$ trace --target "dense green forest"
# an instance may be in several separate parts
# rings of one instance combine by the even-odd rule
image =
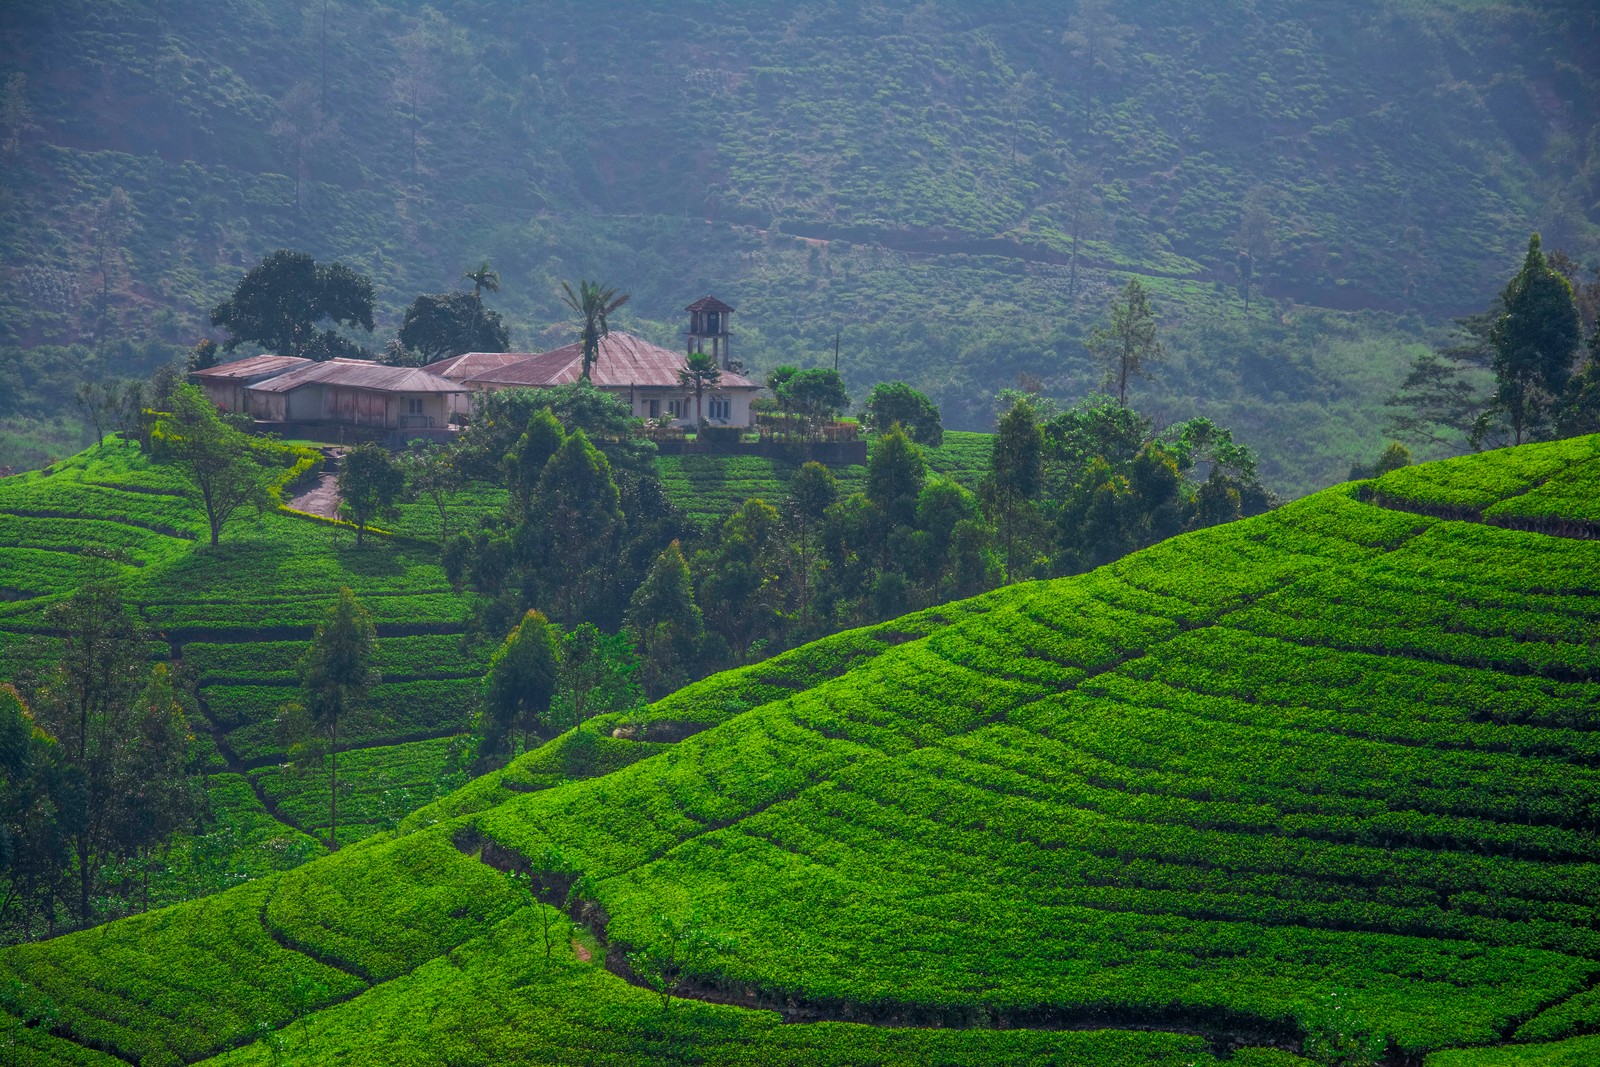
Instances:
[[[1244,0],[1212,5],[1084,3],[513,4],[468,0],[415,4],[19,0],[0,11],[0,150],[0,462],[29,466],[82,446],[69,398],[77,377],[143,374],[210,331],[207,313],[266,252],[288,246],[352,265],[378,286],[378,330],[353,339],[379,350],[415,294],[459,287],[461,272],[488,257],[505,280],[495,301],[519,347],[542,348],[571,337],[557,279],[601,276],[635,294],[619,324],[673,345],[683,304],[709,290],[736,305],[736,350],[754,370],[839,357],[853,390],[900,377],[933,396],[953,429],[989,429],[995,392],[1019,381],[1070,403],[1100,383],[1084,341],[1129,272],[1151,286],[1170,354],[1138,400],[1161,424],[1210,415],[1259,450],[1266,484],[1296,494],[1336,480],[1385,441],[1386,399],[1453,317],[1481,311],[1515,269],[1529,231],[1592,268],[1600,187],[1596,12],[1586,3]]]

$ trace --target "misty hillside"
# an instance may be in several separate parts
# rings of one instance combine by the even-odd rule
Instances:
[[[369,272],[379,291],[379,328],[360,342],[379,350],[413,295],[458,286],[461,272],[487,256],[501,272],[514,345],[540,348],[570,340],[556,282],[596,275],[634,294],[624,326],[671,344],[685,302],[710,291],[733,303],[740,353],[755,370],[833,355],[855,388],[902,377],[935,396],[952,427],[987,428],[992,393],[1028,374],[1068,401],[1098,384],[1082,343],[1126,271],[1153,283],[1171,357],[1140,399],[1156,416],[1212,415],[1262,450],[1264,474],[1290,492],[1329,482],[1383,442],[1383,406],[1417,345],[1434,341],[1450,317],[1481,310],[1514,270],[1530,230],[1582,261],[1595,258],[1600,191],[1600,17],[1586,4],[1257,1],[1178,3],[522,3],[455,0],[418,4],[21,0],[0,10],[0,78],[7,79],[0,222],[0,416],[44,414],[71,392],[50,384],[78,374],[138,373],[207,333],[207,311],[267,251],[289,246]],[[94,215],[115,186],[132,198],[132,230],[108,243]],[[1239,286],[1240,252],[1249,254],[1255,290],[1247,313]]]

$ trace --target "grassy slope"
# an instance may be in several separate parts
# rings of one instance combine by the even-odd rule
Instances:
[[[180,842],[157,898],[177,899],[299,862],[323,849],[300,831],[326,834],[328,799],[326,773],[291,774],[278,768],[284,752],[273,723],[280,704],[298,698],[294,663],[341,585],[350,585],[375,617],[380,636],[380,681],[369,714],[348,736],[362,751],[348,758],[352,776],[341,787],[341,838],[350,840],[379,830],[458,783],[451,770],[446,737],[461,730],[488,652],[460,647],[469,605],[446,584],[430,544],[376,537],[358,551],[349,532],[280,513],[245,516],[225,531],[221,545],[209,547],[203,520],[169,472],[145,460],[134,447],[110,441],[48,469],[0,480],[0,586],[21,600],[0,604],[0,678],[52,660],[59,646],[43,624],[46,607],[71,591],[93,568],[107,566],[139,613],[161,639],[151,651],[180,660],[198,685],[202,704],[194,718],[196,742],[220,825],[205,837]],[[85,543],[125,550],[128,563],[99,564],[79,553]]]
[[[1600,1026],[1594,834],[1600,666],[1593,587],[1600,546],[1418,513],[1440,468],[1420,468],[1384,486],[1391,507],[1360,502],[1343,486],[1249,521],[1179,537],[1086,576],[1010,588],[904,628],[839,637],[791,653],[787,673],[750,668],[685,689],[676,717],[718,724],[606,777],[515,793],[474,783],[405,830],[217,897],[0,955],[0,969],[29,984],[8,1010],[25,1015],[50,997],[63,1035],[163,1062],[237,1048],[225,1062],[504,1062],[950,1062],[1209,1063],[1204,1042],[1114,1029],[1129,1022],[1285,1039],[1337,1028],[1383,1034],[1397,1053],[1522,1041],[1558,1042],[1437,1056],[1444,1065],[1581,1063],[1592,1040],[1561,1041]],[[664,1019],[647,995],[601,969],[591,932],[545,959],[535,907],[476,856],[490,844],[541,865],[553,845],[591,877],[612,946],[649,941],[653,913],[699,913],[738,944],[694,977],[730,999],[886,1022],[1099,1022],[1100,1031],[914,1030],[836,1023],[778,1027],[771,1012],[691,1002]],[[1600,438],[1487,456],[1472,480],[1500,471],[1501,497],[1591,484]],[[79,1045],[28,1031],[22,1063],[72,1062]],[[540,751],[510,770],[538,787]],[[253,1042],[259,1020],[282,1042]]]
[[[309,836],[327,834],[329,798],[326,772],[281,767],[283,747],[273,724],[280,705],[297,698],[296,663],[331,591],[349,582],[379,619],[381,683],[375,688],[373,714],[351,733],[359,749],[343,760],[340,839],[350,842],[387,827],[461,782],[451,738],[463,725],[490,649],[459,644],[465,606],[443,581],[426,544],[437,537],[437,512],[428,502],[409,503],[388,527],[421,543],[381,539],[357,553],[347,532],[275,514],[229,528],[217,550],[203,546],[205,527],[170,475],[114,440],[49,468],[0,482],[0,590],[20,600],[0,605],[0,677],[50,661],[58,644],[40,630],[43,609],[98,567],[76,551],[87,541],[128,552],[128,562],[109,566],[147,621],[166,639],[151,645],[156,656],[179,655],[205,701],[196,718],[196,736],[218,825],[201,838],[180,840],[152,892],[156,900],[171,901],[289,866],[321,851]],[[700,476],[692,485],[676,465],[666,470],[670,490],[695,517],[714,522],[752,494],[781,498],[790,464],[694,456],[685,463]],[[951,433],[942,448],[928,451],[930,467],[972,485],[987,455],[987,435]],[[504,489],[479,485],[456,495],[447,513],[452,529],[462,529],[503,504]],[[618,740],[612,752],[574,763],[562,756],[546,774],[585,774],[638,758],[638,751]],[[847,490],[860,487],[863,468],[840,471]]]

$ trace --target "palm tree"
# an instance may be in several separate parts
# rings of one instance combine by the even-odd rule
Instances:
[[[705,388],[714,388],[720,383],[721,371],[714,357],[703,353],[689,355],[685,366],[679,372],[679,381],[685,388],[694,388],[696,405],[696,426],[697,432],[703,421],[701,414],[701,399]]]
[[[497,293],[500,289],[500,275],[490,266],[489,261],[485,259],[480,264],[478,268],[464,273],[463,278],[473,283],[474,295],[481,299],[482,292]]]
[[[482,292],[498,293],[500,289],[500,277],[485,258],[475,270],[464,272],[463,279],[473,282],[473,292],[475,299],[473,345],[477,344],[481,325],[483,304]]]
[[[600,340],[609,334],[608,316],[629,301],[630,294],[617,295],[615,289],[603,287],[600,283],[581,280],[577,293],[566,282],[562,282],[563,301],[581,316],[583,321],[580,337],[583,348],[582,378],[591,378],[591,371],[598,358]]]

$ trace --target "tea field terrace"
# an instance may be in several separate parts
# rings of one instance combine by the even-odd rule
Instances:
[[[801,464],[795,461],[753,455],[684,454],[659,456],[657,464],[667,496],[701,527],[711,527],[739,509],[747,499],[758,497],[776,505],[786,498],[789,480]],[[989,468],[992,434],[947,430],[939,446],[920,446],[928,471],[975,491]],[[867,467],[860,465],[829,467],[839,483],[840,496],[865,490]]]
[[[15,1047],[26,1063],[525,1062],[1291,1064],[1297,1052],[1326,1061],[1337,1034],[1365,1043],[1383,1062],[1444,1066],[1591,1063],[1600,1022],[1600,879],[1594,825],[1600,763],[1600,542],[1491,524],[1488,512],[1521,498],[1576,499],[1600,465],[1600,438],[1475,456],[1471,477],[1501,481],[1474,519],[1423,514],[1422,484],[1453,484],[1428,467],[1317,494],[1257,518],[1176,538],[1080,577],[1016,586],[706,680],[656,705],[634,744],[644,758],[583,782],[543,776],[543,749],[337,854],[203,900],[0,954]],[[735,946],[697,966],[671,1015],[633,982],[627,950],[658,941],[656,915],[696,916]],[[541,916],[582,873],[581,930],[545,949]],[[523,895],[495,866],[531,870],[542,899]]]
[[[450,738],[461,732],[489,651],[462,644],[471,602],[451,589],[437,563],[437,526],[428,540],[426,516],[406,514],[418,536],[372,536],[357,550],[352,529],[278,508],[245,515],[227,526],[220,545],[208,545],[208,526],[174,471],[149,461],[136,447],[113,439],[49,468],[0,480],[0,678],[50,665],[62,645],[46,613],[92,575],[113,580],[152,635],[151,655],[180,664],[199,689],[193,724],[211,801],[238,847],[231,862],[248,877],[321,853],[329,818],[326,774],[292,775],[280,769],[285,749],[274,728],[279,707],[298,696],[296,661],[342,585],[349,585],[373,616],[380,636],[379,681],[368,712],[350,734],[349,787],[341,786],[340,839],[354,841],[436,796],[451,764]]]

